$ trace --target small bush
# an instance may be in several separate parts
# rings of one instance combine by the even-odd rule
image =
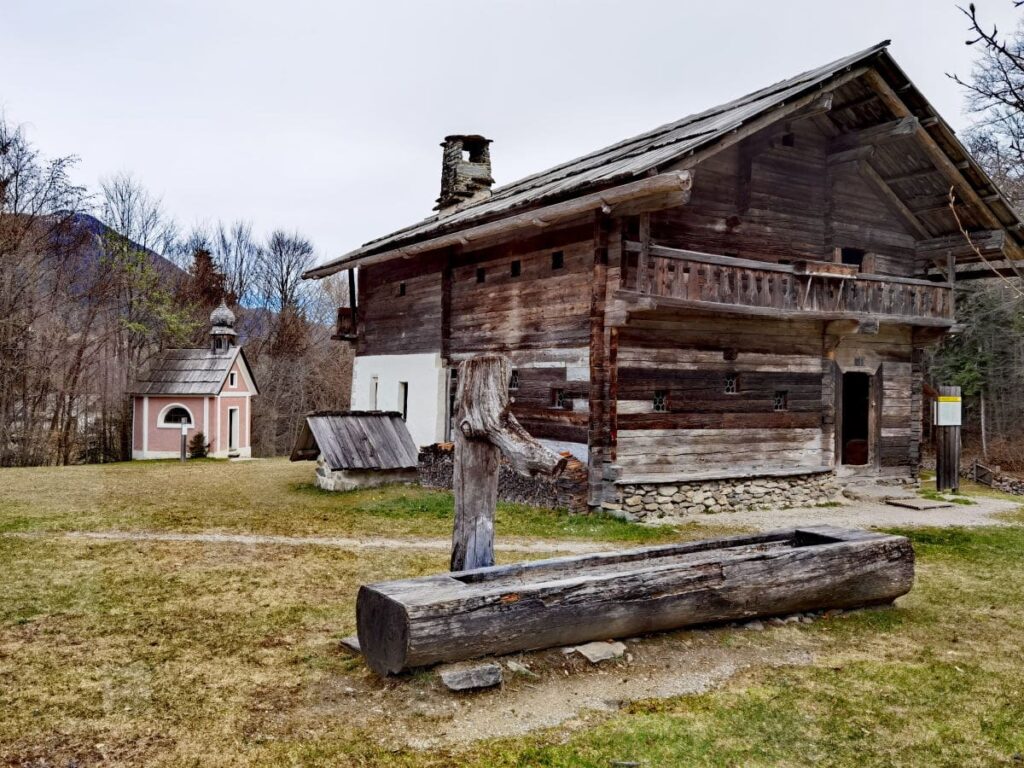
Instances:
[[[188,441],[188,454],[190,458],[206,458],[208,454],[209,445],[206,440],[203,432],[199,431]]]

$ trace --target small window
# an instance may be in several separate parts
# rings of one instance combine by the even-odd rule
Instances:
[[[484,283],[486,278],[486,271],[484,267],[480,267],[476,269],[476,283]]]
[[[863,249],[843,247],[840,255],[842,264],[862,267],[866,253]]]
[[[777,412],[786,411],[788,410],[788,391],[776,391],[773,396],[773,410]]]
[[[408,413],[408,382],[399,382],[399,390],[398,395],[403,421],[407,421]]]
[[[572,401],[564,389],[555,389],[553,392],[553,406],[556,408],[571,410],[572,408]]]
[[[178,405],[167,410],[164,415],[163,424],[169,426],[179,426],[183,421],[188,425],[192,425],[192,418],[190,412],[185,408]]]
[[[552,253],[551,262],[552,266],[552,270],[556,270],[564,268],[564,251],[556,251]]]
[[[509,384],[509,390],[512,391],[518,390],[520,385],[519,372],[514,368],[511,372]]]
[[[511,277],[519,277],[521,274],[521,263],[518,259],[511,262],[511,266],[510,271]]]
[[[378,410],[378,405],[379,378],[376,375],[371,378],[370,389],[370,410]]]
[[[398,296],[406,296],[406,282],[400,282],[398,288]]]
[[[231,371],[229,374],[229,387],[233,388],[237,388],[237,372]]]
[[[723,391],[727,394],[736,394],[739,392],[738,379],[738,374],[726,374],[724,381],[724,386]]]
[[[668,394],[667,390],[657,390],[654,392],[653,403],[653,408],[654,412],[667,412],[668,408]]]

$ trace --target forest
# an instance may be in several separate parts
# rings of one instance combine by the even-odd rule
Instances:
[[[301,415],[313,409],[347,407],[351,360],[344,345],[329,342],[336,308],[347,302],[347,286],[340,280],[304,281],[300,275],[317,260],[313,244],[299,232],[277,229],[260,238],[247,221],[219,222],[180,229],[158,199],[134,176],[123,172],[103,179],[98,190],[88,190],[72,181],[76,157],[46,158],[32,142],[25,128],[0,118],[0,466],[117,462],[131,456],[130,385],[155,352],[168,347],[206,346],[209,312],[224,298],[236,311],[241,340],[261,391],[253,406],[252,440],[254,455],[274,456],[288,451]]]
[[[991,278],[957,283],[956,302],[957,329],[926,356],[928,379],[933,384],[960,385],[964,398],[964,438],[966,455],[988,461],[1010,471],[1024,471],[1024,265],[1010,263],[1011,274],[982,259],[991,269]],[[1020,27],[1006,34],[985,22],[973,4],[962,10],[970,24],[968,44],[979,50],[974,69],[968,76],[948,75],[962,87],[972,124],[963,138],[968,148],[1010,200],[1018,213],[1024,213],[1024,35]]]

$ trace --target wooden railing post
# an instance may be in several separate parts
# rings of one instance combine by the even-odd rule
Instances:
[[[494,523],[501,455],[505,456],[516,471],[525,475],[558,475],[568,461],[546,448],[529,435],[512,414],[508,390],[511,367],[508,359],[500,355],[481,355],[462,362],[459,366],[454,444],[453,488],[455,503],[455,519],[450,567],[452,572],[494,566]]]

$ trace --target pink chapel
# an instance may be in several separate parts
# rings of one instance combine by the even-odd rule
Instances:
[[[236,344],[235,315],[223,301],[210,315],[210,346],[204,349],[168,349],[158,354],[146,372],[136,381],[131,393],[133,400],[132,459],[163,459],[179,457],[182,419],[186,424],[188,441],[201,432],[209,446],[209,456],[217,458],[251,457],[251,398],[259,394],[243,350]]]

